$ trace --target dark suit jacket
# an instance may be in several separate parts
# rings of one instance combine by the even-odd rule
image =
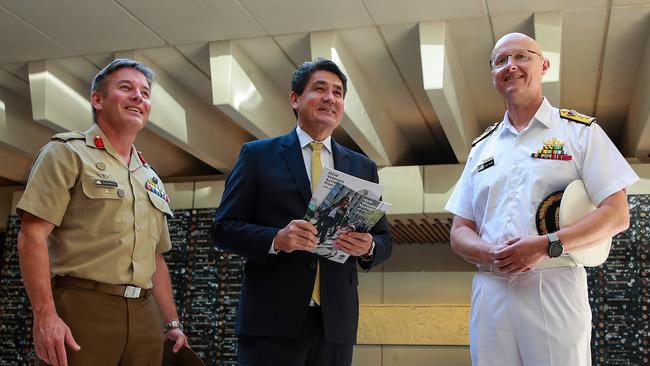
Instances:
[[[268,253],[276,233],[292,220],[304,218],[312,194],[296,130],[284,136],[250,142],[243,145],[238,162],[226,180],[225,190],[212,227],[213,242],[221,249],[245,257],[246,261],[236,324],[236,334],[241,335],[272,336],[291,338],[301,337],[309,305],[316,272],[316,261],[320,262],[321,277],[320,281],[321,305],[325,335],[328,341],[335,343],[355,343],[358,323],[357,263],[364,269],[369,269],[388,258],[393,250],[385,216],[370,231],[376,244],[372,261],[364,261],[352,256],[342,265],[305,251],[283,252],[276,255]],[[374,182],[378,181],[376,165],[369,159],[338,144],[332,139],[332,150],[335,169]]]

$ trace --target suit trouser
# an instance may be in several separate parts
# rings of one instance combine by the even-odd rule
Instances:
[[[243,335],[239,337],[238,352],[238,366],[350,366],[352,362],[353,344],[340,344],[328,342],[324,335],[322,317],[320,307],[310,307],[302,336],[294,339],[287,338]]]
[[[158,306],[153,296],[149,294],[136,300],[85,289],[53,287],[53,293],[57,313],[70,328],[72,335],[82,349],[76,352],[66,347],[67,358],[69,366],[117,366],[133,366],[162,365],[162,322]],[[45,365],[43,361],[36,359],[36,365]]]
[[[529,273],[509,274],[485,272],[478,272],[475,276],[473,282],[470,316],[470,347],[473,366],[591,366],[590,338],[591,334],[591,312],[588,299],[586,273],[584,267],[559,267],[550,269],[539,270]]]

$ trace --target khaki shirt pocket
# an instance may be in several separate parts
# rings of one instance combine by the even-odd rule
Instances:
[[[82,207],[83,217],[79,218],[82,222],[82,227],[89,232],[113,233],[122,231],[126,228],[125,209],[125,195],[120,196],[117,191],[124,188],[115,182],[116,186],[97,185],[97,179],[91,178],[86,178],[81,180],[83,193],[84,193]]]
[[[163,222],[165,214],[170,216],[174,216],[173,215],[168,203],[163,199],[154,193],[147,190],[148,197],[152,205],[150,210],[149,221],[149,228],[154,244],[157,244],[162,231]]]

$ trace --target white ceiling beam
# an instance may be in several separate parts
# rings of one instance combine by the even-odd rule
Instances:
[[[156,81],[152,88],[152,109],[147,127],[149,129],[210,166],[223,172],[228,172],[235,164],[241,144],[249,140],[248,135],[211,107],[201,101],[175,81],[161,68],[152,60],[139,52],[133,51],[115,53],[115,57],[125,57],[142,62],[153,69],[156,73]]]
[[[424,212],[429,216],[433,217],[449,215],[449,211],[445,210],[445,206],[449,199],[455,187],[458,182],[464,168],[464,164],[449,164],[447,165],[432,165],[424,166],[423,172],[424,186]]]
[[[223,41],[210,43],[210,63],[213,104],[236,122],[243,128],[259,139],[277,136],[285,134],[295,125],[296,118],[291,110],[288,94],[278,89],[272,81],[241,48],[235,41]]]
[[[551,67],[543,77],[542,82],[542,91],[544,96],[548,99],[550,103],[556,106],[561,106],[561,87],[560,83],[561,77],[561,60],[562,38],[562,23],[563,17],[561,12],[538,12],[533,15],[535,38],[541,49],[544,55],[550,62]]]
[[[50,138],[55,133],[51,129],[33,121],[32,119],[29,99],[24,98],[6,90],[0,87],[0,142],[16,150],[31,156],[35,155],[38,151]]]
[[[650,35],[646,40],[645,49],[639,65],[640,69],[635,72],[637,76],[637,84],[632,97],[625,127],[622,144],[623,152],[625,156],[646,157],[650,156]]]
[[[373,88],[353,54],[333,31],[310,33],[311,59],[321,56],[334,61],[347,76],[347,92],[345,98],[345,113],[341,126],[344,130],[366,154],[380,166],[385,166],[397,164],[406,156],[411,148],[399,126],[391,119],[383,105],[381,99]]]
[[[426,215],[433,217],[449,216],[450,214],[444,208],[464,168],[464,164],[410,166],[398,167],[386,167],[379,170],[380,182],[386,186],[383,199],[393,204],[389,212],[389,217]]]
[[[31,62],[28,65],[30,91],[33,119],[38,122],[56,131],[69,131],[86,130],[90,125],[92,121],[91,105],[89,99],[89,83],[80,80],[50,61],[43,60]]]
[[[406,214],[409,215],[424,214],[424,193],[423,166],[401,166],[399,167],[387,167],[380,169],[378,173],[380,183],[386,187],[382,197],[383,200],[392,204],[390,211],[391,216]]]
[[[23,183],[27,181],[33,158],[30,154],[26,154],[18,151],[0,142],[0,160],[4,162],[11,162],[0,164],[0,177]]]
[[[420,51],[423,85],[429,100],[438,117],[458,161],[462,163],[466,161],[474,138],[479,134],[478,121],[455,48],[452,38],[445,21],[419,22]]]
[[[26,63],[24,67],[25,71],[25,80],[21,78],[5,65],[0,68],[0,86],[15,94],[20,96],[24,98],[30,98],[29,91],[29,84],[27,80],[27,68]]]

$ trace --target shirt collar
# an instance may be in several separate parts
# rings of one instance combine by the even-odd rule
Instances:
[[[315,141],[313,138],[298,126],[296,126],[296,132],[299,139],[300,144],[301,148],[305,148],[310,142]],[[332,152],[331,143],[331,135],[325,139],[319,142],[323,143],[323,144],[327,151],[331,153]]]
[[[105,149],[109,146],[112,150],[112,147],[106,136],[101,129],[96,123],[93,123],[88,130],[87,129],[84,133],[86,140],[86,144],[91,147]]]
[[[129,163],[129,169],[130,171],[134,171],[139,168],[144,166],[143,162],[141,158],[140,154],[133,144],[131,147],[131,157]]]
[[[542,123],[545,127],[550,127],[551,123],[551,119],[553,108],[548,100],[544,97],[542,102],[540,106],[526,128],[530,127],[535,121]],[[503,124],[505,128],[512,131],[516,131],[516,130],[509,120],[508,112],[506,111],[503,118]]]
[[[93,123],[89,129],[84,132],[87,145],[94,148],[103,149],[121,163],[124,164],[119,156],[112,146],[110,142],[98,124]],[[131,149],[131,156],[128,166],[129,170],[133,171],[143,165],[140,159],[136,148],[132,144]],[[103,147],[97,145],[98,142],[97,137],[100,141],[99,144],[103,144]]]
[[[545,125],[546,127],[550,127],[552,118],[551,119],[553,108],[546,98],[544,96],[542,103],[533,118],[533,119],[538,121]]]

